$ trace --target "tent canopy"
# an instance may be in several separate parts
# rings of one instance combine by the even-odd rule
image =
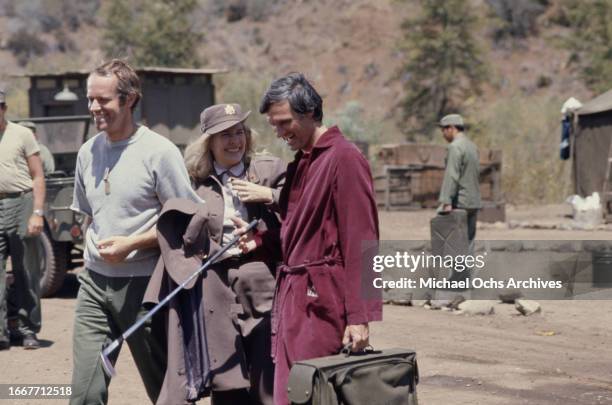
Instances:
[[[612,137],[612,89],[587,102],[575,112],[579,116],[576,122],[575,135],[573,142],[573,165],[575,192],[582,196],[589,196],[595,191],[602,193],[604,186]]]
[[[612,89],[608,91],[583,104],[583,106],[577,110],[577,115],[585,115],[598,113],[606,111],[612,110]]]

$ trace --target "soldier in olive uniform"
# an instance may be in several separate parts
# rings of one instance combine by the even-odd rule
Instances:
[[[442,118],[439,124],[445,139],[449,144],[444,178],[439,198],[441,212],[448,212],[456,208],[467,210],[468,234],[470,252],[472,251],[476,232],[477,213],[481,206],[479,183],[479,177],[480,171],[478,150],[475,144],[465,135],[463,118],[457,114],[450,114]]]
[[[55,163],[54,158],[47,146],[41,143],[37,134],[37,130],[35,122],[30,121],[23,121],[19,124],[29,129],[33,132],[34,136],[38,143],[40,151],[40,157],[42,161],[44,174],[46,176],[55,171]]]
[[[14,277],[13,290],[13,309],[17,316],[15,340],[22,338],[22,344],[25,349],[36,349],[41,347],[36,335],[41,330],[41,314],[39,281],[40,277],[38,238],[44,227],[43,212],[45,197],[45,185],[39,147],[31,131],[27,128],[6,120],[7,105],[4,91],[0,88],[0,350],[7,350],[10,346],[9,334],[7,322],[7,300],[5,262],[10,254]]]

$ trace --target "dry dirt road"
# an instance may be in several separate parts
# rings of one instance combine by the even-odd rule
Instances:
[[[542,301],[542,313],[528,317],[519,316],[511,305],[495,304],[495,315],[473,317],[442,311],[432,311],[420,307],[384,306],[384,322],[372,324],[371,341],[376,348],[402,347],[417,350],[421,378],[418,390],[420,403],[426,405],[509,404],[612,404],[612,301]],[[74,276],[70,276],[60,295],[43,301],[43,329],[39,336],[45,346],[38,351],[24,351],[19,346],[0,353],[0,384],[57,384],[70,382],[71,366],[71,335],[77,286]],[[390,213],[381,212],[382,239],[428,239],[429,231],[428,224],[433,211]],[[478,230],[478,239],[500,240],[507,239],[562,239],[573,240],[612,239],[612,230],[576,231],[486,228]],[[117,366],[118,376],[113,379],[110,389],[110,404],[140,404],[148,401],[128,350],[123,348]],[[562,222],[568,210],[562,206],[509,208],[508,218],[520,221],[535,221]],[[67,402],[51,400],[0,400],[0,404],[49,404]]]

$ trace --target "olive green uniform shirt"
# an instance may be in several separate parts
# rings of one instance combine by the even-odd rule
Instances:
[[[448,146],[448,152],[446,160],[446,168],[443,182],[439,198],[440,204],[451,204],[453,208],[474,209],[481,208],[481,203],[479,183],[480,172],[479,157],[478,150],[475,144],[468,139],[463,133],[458,133],[455,138]]]
[[[10,193],[27,191],[31,190],[33,186],[32,179],[27,161],[28,157],[40,151],[39,146],[31,130],[27,128],[9,121],[3,133],[0,133],[0,192],[5,193]]]
[[[54,159],[52,154],[46,146],[40,143],[39,142],[40,155],[43,167],[44,174],[47,175],[55,171],[55,164]]]

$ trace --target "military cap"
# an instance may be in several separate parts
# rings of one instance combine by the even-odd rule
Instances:
[[[223,131],[247,119],[251,111],[243,113],[240,104],[218,104],[209,107],[202,111],[200,117],[201,127],[201,131],[204,136],[212,135]]]
[[[440,120],[439,125],[441,127],[451,126],[458,127],[463,127],[464,125],[464,121],[461,115],[457,114],[450,114],[445,116]]]

